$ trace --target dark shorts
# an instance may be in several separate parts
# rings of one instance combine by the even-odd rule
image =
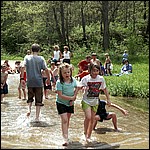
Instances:
[[[51,91],[52,87],[51,84],[47,85],[46,84],[47,77],[43,77],[44,91],[46,89],[50,89]]]
[[[103,122],[103,120],[108,120],[112,119],[110,118],[107,119],[107,117],[109,113],[107,111],[106,113],[98,114],[95,115],[99,115],[100,119],[100,120],[98,121]]]
[[[5,85],[4,85],[2,90],[1,88],[1,94],[8,94],[8,86],[6,82]]]
[[[63,59],[63,64],[65,62],[69,64],[70,64],[70,59]]]
[[[59,60],[53,59],[52,60],[55,64],[56,66],[58,61],[59,63]]]
[[[43,98],[43,87],[28,87],[28,98],[27,103],[33,102],[34,100],[34,96],[35,98],[35,105],[38,106],[42,106],[45,104],[42,104]]]
[[[70,106],[67,106],[63,104],[56,102],[56,103],[58,114],[69,113],[74,113],[74,105]]]

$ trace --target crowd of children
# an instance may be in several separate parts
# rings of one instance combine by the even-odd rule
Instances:
[[[109,94],[104,77],[104,75],[108,74],[112,75],[111,68],[112,63],[110,59],[109,54],[105,54],[106,58],[105,62],[103,66],[100,60],[96,57],[97,55],[96,53],[86,56],[86,59],[78,63],[79,73],[73,78],[73,66],[70,61],[71,57],[70,52],[68,46],[64,46],[64,52],[62,56],[58,45],[54,45],[54,52],[52,58],[46,63],[45,58],[39,55],[40,47],[38,44],[33,44],[31,48],[31,52],[25,56],[22,65],[19,61],[15,63],[15,67],[14,71],[9,65],[7,60],[1,67],[1,102],[6,94],[8,94],[7,78],[10,70],[16,73],[20,73],[20,80],[18,87],[19,99],[21,99],[21,88],[23,92],[23,99],[27,99],[28,107],[27,116],[30,116],[31,112],[32,103],[35,102],[36,109],[36,113],[35,120],[39,121],[40,110],[41,106],[44,106],[43,99],[49,99],[49,91],[52,91],[56,93],[56,105],[57,111],[60,116],[61,122],[61,126],[62,134],[64,141],[61,145],[66,146],[70,143],[68,133],[70,120],[71,116],[74,112],[74,106],[78,91],[82,90],[83,96],[82,94],[81,106],[84,113],[84,134],[86,143],[92,142],[92,131],[96,129],[96,125],[98,120],[100,121],[112,119],[115,129],[118,130],[117,123],[117,118],[115,113],[107,113],[104,105],[112,106],[120,110],[125,116],[129,113],[126,110],[116,105],[111,103]],[[100,91],[102,90],[106,96],[106,100],[103,106],[100,100]],[[76,77],[80,78],[78,82]],[[64,54],[65,58],[62,57]],[[27,96],[25,95],[27,91]]]

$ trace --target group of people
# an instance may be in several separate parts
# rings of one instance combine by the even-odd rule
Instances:
[[[78,76],[80,81],[85,75],[89,74],[88,65],[91,63],[97,63],[100,67],[100,75],[104,76],[111,75],[112,75],[112,66],[113,68],[112,62],[108,53],[105,53],[105,61],[103,66],[102,62],[97,58],[97,54],[95,53],[90,54],[92,55],[87,55],[85,59],[80,61],[78,64],[78,66],[79,70],[77,75],[74,77],[77,77],[78,79]]]
[[[52,72],[49,71],[47,64],[43,56],[39,55],[40,50],[40,46],[36,43],[31,46],[32,53],[29,55],[25,55],[20,72],[20,82],[21,86],[27,85],[27,101],[28,107],[27,116],[31,116],[32,104],[34,101],[36,108],[35,121],[39,121],[40,112],[43,105],[44,107],[43,100],[43,77],[45,77],[44,82],[46,87],[51,85],[51,78],[52,76],[55,87],[56,99],[56,107],[57,111],[60,116],[61,120],[61,125],[62,135],[64,140],[62,144],[63,146],[67,146],[70,142],[68,133],[70,120],[71,116],[74,113],[75,101],[80,90],[83,94],[81,102],[81,106],[83,111],[85,115],[84,122],[84,134],[86,143],[92,142],[91,136],[93,130],[96,130],[96,125],[98,121],[108,120],[112,118],[112,120],[115,130],[118,131],[116,114],[111,112],[107,112],[105,107],[106,103],[109,107],[111,106],[116,108],[121,111],[124,115],[128,115],[128,111],[115,104],[111,103],[109,92],[107,88],[106,83],[104,78],[101,74],[101,62],[95,58],[96,54],[94,52],[92,56],[93,58],[92,60],[90,56],[86,57],[88,63],[85,68],[89,73],[82,77],[78,83],[77,79],[73,76],[73,67],[68,59],[63,59],[62,63],[60,60],[56,59],[56,54],[51,61],[51,71],[57,66],[57,73],[56,78]],[[102,90],[106,96],[106,100],[100,100],[100,91]],[[2,86],[5,82],[1,80],[1,92],[2,90]],[[79,73],[83,72],[82,68],[79,67]],[[26,82],[24,79],[24,74],[26,71]],[[8,74],[3,76],[6,80]],[[58,51],[58,46],[55,46],[56,51]],[[111,62],[107,62],[106,66],[107,64]],[[61,56],[58,58],[61,59]]]
[[[64,63],[65,62],[69,64],[71,63],[71,58],[72,54],[71,51],[70,51],[68,46],[64,46],[63,49],[64,49],[62,54],[61,50],[60,52],[60,47],[58,45],[54,45],[53,48],[54,50],[52,54],[52,58],[48,61],[52,61],[56,63],[55,64],[56,66],[57,62],[63,62]]]

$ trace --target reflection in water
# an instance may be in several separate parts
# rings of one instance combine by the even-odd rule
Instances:
[[[4,101],[1,105],[1,148],[22,149],[57,149],[64,148],[61,146],[62,142],[61,127],[60,118],[57,113],[55,102],[55,93],[51,93],[50,100],[44,100],[44,107],[41,108],[40,122],[34,122],[35,111],[35,107],[33,105],[31,115],[28,119],[25,115],[27,111],[27,105],[26,101],[18,99],[18,93],[17,89],[19,80],[19,74],[14,75],[9,75],[8,81],[9,89],[9,94],[4,99]],[[97,125],[97,130],[93,131],[92,136],[93,140],[93,144],[86,144],[83,139],[83,126],[84,114],[81,108],[80,104],[81,96],[81,92],[76,99],[75,106],[75,114],[72,116],[70,121],[69,136],[72,142],[68,147],[63,147],[66,149],[91,149],[89,148],[98,149],[149,149],[149,125],[148,119],[149,117],[147,113],[143,113],[136,110],[129,106],[128,104],[122,103],[121,106],[129,111],[129,115],[125,116],[120,112],[112,108],[108,108],[107,110],[116,112],[118,120],[118,127],[123,130],[120,132],[114,132],[113,125],[111,120],[105,121],[103,123],[99,122]],[[112,102],[117,103],[116,98],[111,97]]]

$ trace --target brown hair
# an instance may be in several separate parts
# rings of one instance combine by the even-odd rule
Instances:
[[[39,52],[40,50],[40,46],[39,45],[35,43],[36,44],[33,44],[31,48],[32,50],[32,52]]]
[[[59,75],[60,83],[64,83],[64,80],[62,76],[62,70],[65,68],[69,68],[71,73],[70,78],[71,76],[71,82],[73,82],[72,75],[72,67],[67,63],[62,63],[59,67]]]
[[[92,71],[92,70],[95,66],[99,71],[100,76],[101,74],[101,67],[96,63],[90,63],[88,66],[88,71],[91,75]]]

